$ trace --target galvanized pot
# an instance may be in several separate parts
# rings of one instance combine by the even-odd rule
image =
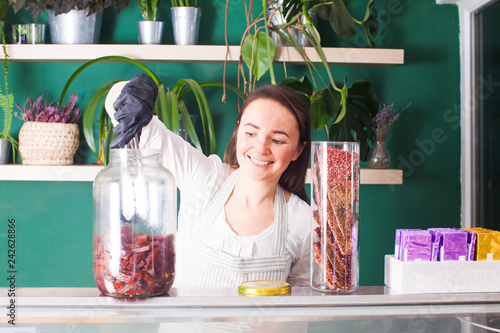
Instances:
[[[162,37],[164,28],[164,22],[156,21],[137,21],[138,36],[138,40],[139,44],[161,44]]]
[[[53,10],[47,10],[47,15],[51,39],[52,44],[95,44],[99,43],[99,39],[102,20],[102,16],[95,14],[88,16],[88,9],[86,10],[72,10],[65,14],[54,15]]]
[[[7,140],[3,139],[0,139],[0,164],[7,164],[8,162],[9,157],[11,149],[11,142]]]
[[[172,7],[171,9],[174,34],[174,40],[175,44],[180,45],[196,45],[198,41],[199,28],[199,24],[201,16],[201,9],[197,7]]]

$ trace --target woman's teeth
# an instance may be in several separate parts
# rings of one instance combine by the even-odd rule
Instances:
[[[250,157],[250,159],[251,159],[253,163],[260,165],[267,165],[272,163],[269,161],[263,161],[254,159]]]

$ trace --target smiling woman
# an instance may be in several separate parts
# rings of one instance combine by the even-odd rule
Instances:
[[[162,157],[162,163],[173,175],[181,194],[176,248],[177,260],[175,287],[236,287],[243,282],[251,280],[276,280],[287,281],[293,285],[307,286],[309,282],[310,239],[310,210],[304,188],[304,181],[310,149],[310,123],[308,109],[304,101],[295,91],[288,87],[268,85],[258,89],[246,100],[241,109],[233,135],[226,149],[225,163],[216,155],[206,156],[166,128],[161,122],[154,118],[146,126],[134,124],[133,120],[149,109],[136,106],[147,101],[133,100],[131,95],[130,104],[120,106],[128,111],[118,119],[124,125],[115,127],[124,132],[132,130],[140,134],[140,148],[160,149]]]

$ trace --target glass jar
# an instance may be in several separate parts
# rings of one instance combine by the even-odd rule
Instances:
[[[94,279],[98,288],[103,294],[120,297],[156,296],[168,292],[174,281],[175,252],[174,243],[177,221],[177,192],[174,180],[169,171],[159,164],[159,151],[140,149],[112,149],[110,153],[110,163],[96,176],[93,189],[94,211]]]
[[[346,293],[355,291],[359,284],[359,248],[358,244],[359,210],[359,143],[355,142],[312,142],[311,157],[311,169],[312,173],[311,192],[312,197],[311,208],[312,213],[311,258],[311,287],[317,291],[335,293]]]

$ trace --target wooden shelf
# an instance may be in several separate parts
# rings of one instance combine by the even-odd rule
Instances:
[[[398,169],[372,169],[362,168],[360,174],[360,184],[383,185],[403,185],[403,171]],[[310,184],[311,180],[311,169],[308,169],[306,176],[306,184]]]
[[[25,44],[7,44],[7,51],[12,62],[83,62],[104,56],[117,55],[147,62],[173,62],[196,63],[221,63],[225,61],[227,51],[229,51],[227,57],[229,63],[237,63],[240,52],[240,46],[229,46],[229,50],[225,45],[178,45],[100,44],[39,44],[35,45]],[[400,49],[345,48],[322,48],[329,64],[347,65],[382,66],[399,65],[404,63],[404,50]],[[303,63],[303,60],[293,47],[277,48],[275,61],[286,61],[290,63]],[[307,55],[313,63],[320,63],[320,59],[312,46],[304,48]]]
[[[0,165],[0,181],[89,181],[93,181],[98,173],[104,167],[96,165],[82,165],[60,166],[41,166],[11,165]],[[401,185],[403,182],[403,174],[402,170],[392,169],[361,169],[361,184]],[[306,177],[306,183],[310,183],[310,169]]]

